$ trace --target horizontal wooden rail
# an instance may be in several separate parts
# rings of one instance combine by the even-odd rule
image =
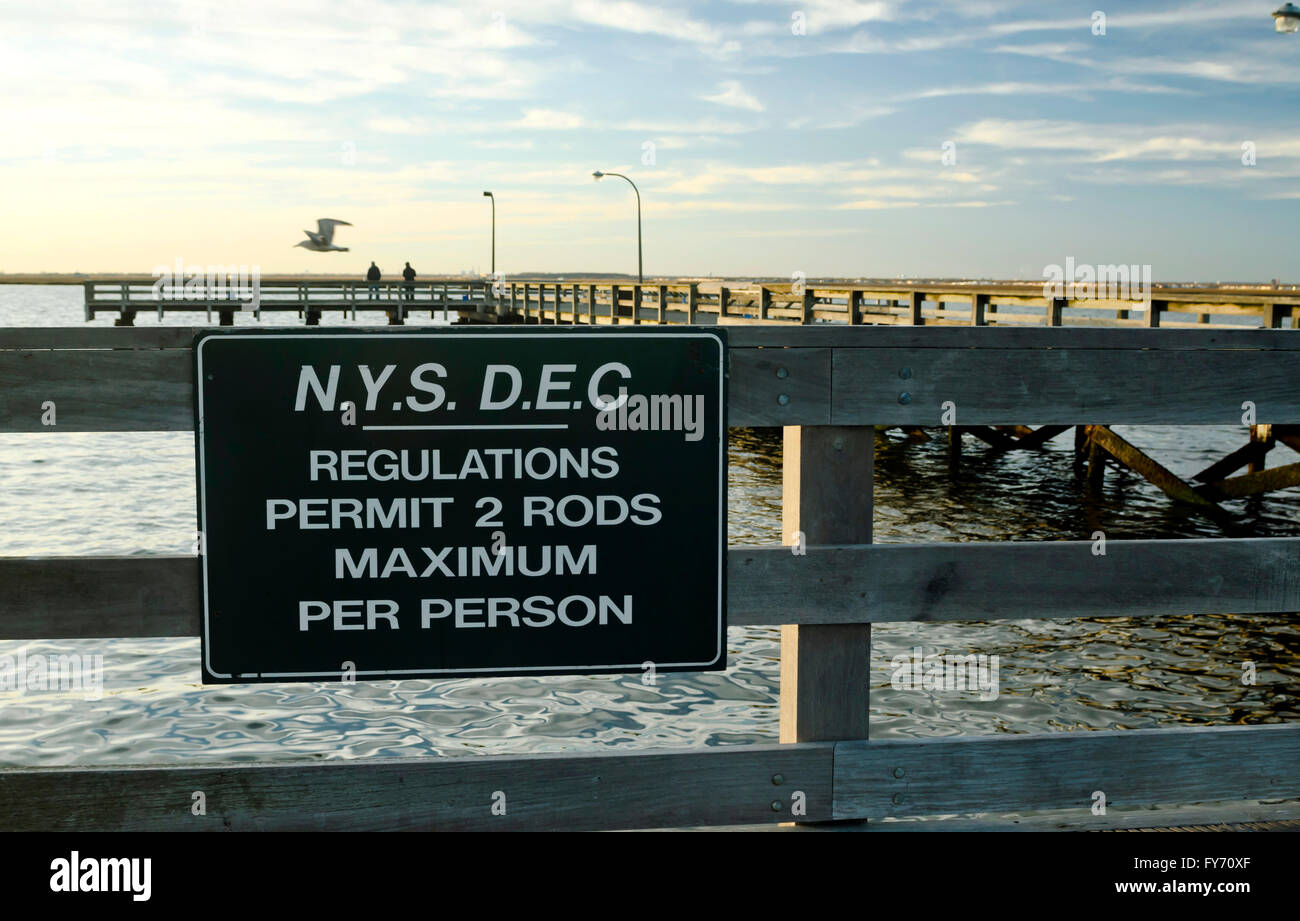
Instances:
[[[1293,797],[1300,796],[1300,724],[1270,724],[1260,726],[1186,727],[1146,730],[1054,732],[1032,735],[958,737],[918,740],[886,740],[837,743],[834,758],[834,818],[839,819],[875,819],[905,815],[1037,810],[1076,807],[1086,828],[1096,792],[1103,793],[1107,807]]]
[[[1184,329],[1175,330],[1097,327],[1046,328],[1026,327],[916,327],[844,326],[829,324],[780,326],[770,325],[729,326],[726,332],[732,348],[793,348],[1008,349],[1209,350],[1236,349],[1275,351],[1300,351],[1300,338],[1285,330],[1240,328]],[[106,327],[0,327],[0,350],[157,349],[189,349],[196,334],[213,331],[211,325]],[[451,335],[488,333],[495,327],[471,326],[400,328],[356,325],[339,329],[351,333],[371,330],[387,334],[428,335],[432,330]],[[302,332],[303,327],[266,324],[250,328],[259,331]],[[581,334],[590,328],[578,326],[565,330]],[[519,332],[517,328],[501,332]]]
[[[1042,809],[1077,809],[1076,827],[1106,827],[1091,809],[1100,790],[1108,807],[1300,797],[1300,725],[1262,725],[995,736],[765,745],[609,754],[337,760],[323,763],[189,764],[171,767],[0,769],[0,830],[92,831],[115,830],[584,830],[864,819]],[[206,816],[192,814],[195,791],[204,793]],[[493,814],[493,803],[504,804],[504,814]]]
[[[729,423],[740,426],[900,424],[1240,424],[1247,403],[1252,404],[1256,418],[1277,424],[1300,424],[1300,402],[1294,399],[1294,382],[1300,379],[1300,349],[1289,346],[1300,338],[1279,330],[1215,334],[1203,347],[1190,349],[1182,331],[1095,330],[1112,336],[1074,336],[1084,330],[904,330],[843,327],[816,338],[792,334],[823,332],[812,329],[767,330],[783,336],[732,335]],[[92,337],[101,347],[75,348],[0,347],[0,432],[190,430],[193,418],[190,350],[185,348],[107,348],[112,339]],[[43,404],[55,403],[57,425],[43,425]],[[925,347],[892,343],[920,341],[943,332],[965,334],[938,337]],[[799,348],[773,347],[797,339]],[[1029,332],[1061,335],[1024,336]],[[949,406],[955,414],[944,422]]]
[[[738,626],[1137,616],[1168,616],[1205,613],[1272,613],[1300,611],[1300,538],[1106,541],[1104,556],[1091,541],[859,545],[851,547],[809,547],[803,556],[786,548],[732,548],[727,555],[728,624]],[[199,568],[197,556],[135,557],[0,558],[0,639],[36,639],[193,636],[199,635]]]
[[[795,791],[803,793],[807,822],[832,818],[832,743],[766,745],[614,754],[372,759],[266,764],[181,765],[163,768],[0,770],[0,830],[39,829],[43,831],[140,830],[154,831],[345,830],[361,831],[470,830],[595,830],[790,821]],[[204,792],[207,816],[192,816],[193,792]],[[504,803],[505,815],[493,814],[494,803]]]

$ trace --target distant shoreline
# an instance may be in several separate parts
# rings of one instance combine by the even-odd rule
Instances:
[[[1042,279],[1005,279],[958,277],[870,277],[824,276],[806,278],[806,284],[899,285],[909,284],[999,287],[1024,286],[1042,287]],[[137,284],[152,277],[143,273],[0,273],[0,285],[82,285],[88,282],[132,281]],[[578,272],[513,272],[504,274],[505,280],[551,281],[575,283],[591,281],[617,281],[635,285],[635,276],[618,273]],[[1289,283],[1274,284],[1270,281],[1177,281],[1155,283],[1156,288],[1176,288],[1275,291],[1300,291],[1300,285]],[[790,283],[790,278],[782,276],[683,276],[648,276],[645,284],[728,283],[780,285]],[[356,273],[275,273],[262,275],[260,280],[265,284],[288,283],[301,280],[323,281],[362,281],[362,276]],[[491,276],[459,274],[429,274],[417,281],[480,281]],[[394,282],[396,276],[384,279]]]

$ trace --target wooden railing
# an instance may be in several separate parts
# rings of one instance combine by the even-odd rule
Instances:
[[[373,282],[270,278],[259,281],[257,299],[209,290],[156,289],[151,278],[84,281],[86,320],[107,311],[118,312],[118,325],[132,325],[139,313],[202,312],[228,326],[236,313],[297,312],[311,326],[333,311],[355,319],[358,313],[381,312],[393,326],[402,324],[407,316],[425,309],[471,322],[614,324],[731,322],[805,324],[831,322],[853,325],[991,325],[1179,327],[1258,325],[1268,328],[1290,327],[1300,305],[1300,291],[1153,286],[1146,297],[1098,297],[1095,290],[1063,289],[1062,296],[1046,296],[1043,284],[885,284],[809,283],[805,285],[724,282],[668,281],[639,284],[621,281],[528,279],[490,280],[455,278]]]
[[[1128,806],[1229,802],[1244,818],[1248,801],[1300,798],[1300,726],[1292,724],[890,740],[869,739],[870,623],[1300,611],[1300,538],[1108,541],[1104,556],[1089,541],[872,545],[872,424],[938,425],[948,403],[961,424],[1238,424],[1245,400],[1272,423],[1300,423],[1300,338],[1269,330],[965,329],[740,326],[729,331],[729,424],[785,427],[783,534],[802,533],[804,554],[787,547],[732,547],[727,555],[729,625],[782,625],[781,744],[605,754],[173,765],[162,767],[12,769],[0,770],[0,827],[56,829],[586,829],[872,820],[964,813],[1065,809],[1070,824],[1087,828],[1142,820],[1121,813]],[[189,430],[193,427],[190,328],[130,329],[0,329],[0,432]],[[199,569],[196,557],[0,558],[0,639],[197,636]],[[41,425],[42,403],[56,402],[58,426]],[[191,793],[205,791],[207,816],[191,814]],[[1094,792],[1103,791],[1113,815],[1094,815]],[[507,815],[492,814],[494,792],[507,794]]]

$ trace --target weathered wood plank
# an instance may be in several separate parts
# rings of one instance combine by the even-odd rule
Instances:
[[[1150,329],[1139,327],[942,327],[818,325],[790,327],[770,324],[738,330],[730,337],[731,347],[827,347],[851,349],[1037,349],[1174,350],[1234,349],[1300,350],[1300,337],[1292,330],[1218,328],[1182,329]]]
[[[877,819],[894,816],[1071,808],[1090,815],[1096,790],[1103,792],[1108,806],[1294,797],[1300,795],[1300,725],[1155,728],[1151,730],[1054,732],[1034,735],[962,737],[914,740],[850,741],[835,744],[835,819]]]
[[[157,431],[193,429],[191,352],[177,349],[134,351],[102,350],[55,351],[41,350],[0,350],[0,432]],[[53,402],[56,425],[42,425],[43,403]]]
[[[872,540],[874,428],[868,427],[845,428],[791,426],[784,428],[782,514],[783,542],[792,545],[791,559],[799,560],[810,543],[845,542],[864,545]],[[798,625],[792,614],[801,606],[790,607],[781,637],[780,710],[780,738],[783,743],[868,738],[870,710],[869,689],[871,643],[870,624]]]
[[[0,558],[0,639],[129,638],[200,635],[200,569],[198,556],[132,557],[100,557]]]
[[[808,821],[828,820],[831,814],[832,744],[742,746],[614,754],[378,759],[305,763],[190,765],[162,768],[0,770],[0,830],[87,831],[170,831],[589,830],[788,821],[794,792],[803,792]],[[207,815],[192,816],[193,791],[204,791]],[[492,812],[497,793],[504,794],[505,815]]]
[[[1050,618],[1272,613],[1300,611],[1300,538],[1106,541],[1104,556],[1092,541],[908,544],[808,547],[806,555],[796,555],[787,547],[738,547],[727,551],[728,623],[733,626]],[[0,558],[0,639],[103,637],[197,636],[199,579],[195,557]]]
[[[981,424],[990,425],[1034,423],[1059,424],[1240,424],[1243,401],[1254,401],[1259,417],[1284,424],[1300,420],[1300,400],[1295,400],[1294,381],[1300,378],[1300,353],[1225,349],[1192,353],[1155,350],[1066,349],[1043,350],[833,349],[832,424]],[[946,402],[955,404],[956,420],[941,420]]]
[[[732,426],[765,426],[795,424],[824,425],[830,423],[831,351],[827,349],[766,349],[762,350],[729,350],[728,423]],[[728,324],[728,336],[734,335],[737,328]]]
[[[757,325],[731,334],[731,345],[736,348],[771,347],[1026,349],[1148,349],[1171,350],[1232,349],[1300,350],[1300,337],[1292,330],[1233,328],[1154,330],[1138,327],[987,327],[971,328],[850,325],[846,324],[796,325]],[[189,348],[195,335],[208,327],[200,326],[168,327],[42,327],[0,328],[0,349],[126,349]],[[392,333],[428,334],[428,327],[399,330],[380,326],[370,328]],[[441,330],[449,334],[485,331],[480,327],[453,327]],[[298,326],[258,325],[257,330],[301,330]],[[608,316],[608,303],[599,296],[593,302],[601,308],[600,315]],[[715,305],[699,303],[697,309],[710,312]],[[351,331],[365,331],[364,325]],[[870,305],[859,308],[870,312]]]

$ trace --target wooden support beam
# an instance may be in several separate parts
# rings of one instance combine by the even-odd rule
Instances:
[[[1119,463],[1139,474],[1172,498],[1200,507],[1210,507],[1215,504],[1160,464],[1105,426],[1092,425],[1087,428],[1091,444],[1101,448]]]
[[[782,526],[784,543],[794,545],[791,558],[803,564],[816,564],[814,545],[838,543],[869,544],[872,538],[874,429],[870,427],[789,427],[784,428]],[[780,738],[783,743],[869,738],[871,639],[871,625],[804,626],[782,625],[780,695]]]
[[[971,322],[971,326],[987,326],[986,313],[989,303],[989,294],[976,293],[972,295]]]
[[[697,314],[699,298],[699,284],[693,282],[688,286],[687,303],[687,323],[694,326],[697,322]]]
[[[1159,300],[1151,300],[1146,311],[1146,325],[1151,328],[1160,327],[1160,322],[1161,314],[1167,310],[1169,304],[1165,301]]]
[[[923,315],[923,305],[925,298],[925,292],[915,291],[910,293],[909,298],[909,316],[911,325],[916,326],[922,326],[925,322]]]
[[[859,313],[861,301],[861,292],[854,290],[850,290],[847,296],[847,321],[849,325],[856,325],[860,323],[860,318]]]
[[[1062,325],[1063,313],[1064,308],[1068,305],[1067,299],[1063,297],[1056,297],[1051,300],[1047,309],[1046,319],[1048,327],[1058,327]]]
[[[1275,439],[1300,453],[1300,426],[1290,425],[1275,425],[1272,426]]]
[[[959,469],[962,450],[962,440],[963,428],[956,426],[948,426],[948,445],[947,458],[949,475],[955,475]]]
[[[1017,445],[1015,439],[989,426],[976,425],[974,426],[963,426],[964,430],[995,448],[1002,450],[1014,449]]]
[[[1087,426],[1087,470],[1085,483],[1087,492],[1094,496],[1099,495],[1104,485],[1105,464],[1107,457],[1107,453],[1097,440],[1091,437],[1092,430],[1096,426]]]
[[[814,319],[814,310],[816,298],[812,288],[805,286],[802,297],[801,324],[806,325],[811,324]]]
[[[1209,483],[1221,480],[1252,462],[1259,453],[1260,447],[1253,443],[1248,443],[1191,477],[1192,480],[1203,483]]]
[[[1266,455],[1275,446],[1275,440],[1272,433],[1272,426],[1268,424],[1251,424],[1250,429],[1250,443],[1258,447],[1258,454],[1251,459],[1248,472],[1255,473],[1262,471],[1266,465]]]
[[[658,323],[663,324],[667,322],[666,313],[667,289],[667,285],[660,285],[657,287],[658,307]]]
[[[1045,425],[1036,430],[1032,430],[1027,434],[1020,435],[1015,446],[1022,449],[1035,449],[1041,447],[1048,441],[1068,430],[1072,426],[1066,425]]]
[[[759,318],[765,320],[769,319],[769,310],[771,306],[771,291],[765,286],[759,286]]]
[[[1217,500],[1228,498],[1241,498],[1266,492],[1293,487],[1300,485],[1300,463],[1294,463],[1265,470],[1261,470],[1207,484],[1202,488],[1204,493]]]

